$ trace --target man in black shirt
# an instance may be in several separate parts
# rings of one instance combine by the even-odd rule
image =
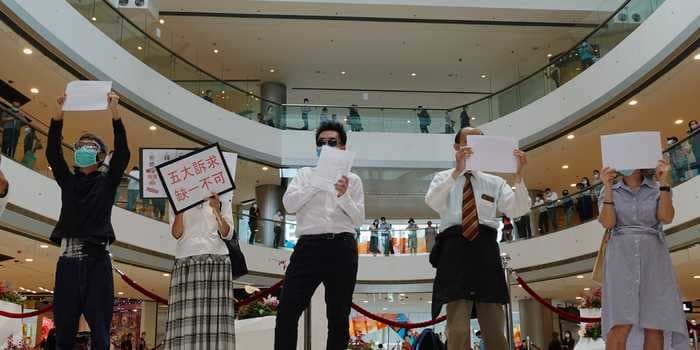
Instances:
[[[108,248],[116,238],[111,222],[111,213],[117,188],[129,162],[130,154],[125,130],[118,113],[118,95],[110,92],[109,103],[114,131],[114,150],[108,172],[98,171],[108,151],[103,141],[95,135],[87,133],[80,136],[75,144],[74,158],[75,167],[72,173],[63,156],[62,144],[63,112],[59,111],[52,120],[49,131],[46,155],[56,181],[61,189],[62,206],[59,219],[51,236],[53,242],[61,245],[61,256],[58,261],[55,278],[54,310],[57,350],[73,349],[80,316],[84,315],[91,330],[92,349],[109,349],[109,338],[113,304],[113,291],[112,266]],[[65,96],[58,99],[59,108],[64,104]]]
[[[460,127],[461,129],[472,126],[470,124],[470,118],[467,111],[467,106],[463,106],[463,109],[461,113],[460,114]]]

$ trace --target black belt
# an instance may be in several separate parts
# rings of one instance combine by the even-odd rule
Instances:
[[[348,238],[355,239],[355,233],[342,232],[344,233],[328,233],[322,234],[302,235],[298,240],[327,240],[344,239]]]

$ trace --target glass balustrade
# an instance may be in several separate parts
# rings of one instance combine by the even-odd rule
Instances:
[[[460,106],[445,109],[426,107],[429,117],[419,117],[415,106],[400,108],[353,106],[325,106],[284,105],[262,99],[257,88],[252,88],[245,83],[227,82],[179,55],[170,48],[174,46],[174,35],[168,32],[164,34],[153,19],[145,18],[132,21],[123,15],[106,0],[68,0],[79,12],[112,39],[133,55],[158,72],[198,96],[240,116],[277,128],[298,130],[313,129],[324,119],[335,119],[346,124],[348,129],[358,132],[433,133],[450,133],[462,126],[470,125],[477,126],[494,120],[517,110],[544,96],[568,82],[596,63],[630,34],[662,4],[661,0],[625,0],[620,7],[620,0],[610,0],[602,1],[592,17],[586,20],[601,24],[582,40],[568,50],[549,53],[546,58],[538,50],[539,57],[525,57],[523,62],[547,62],[538,69],[524,63],[516,69],[515,76],[521,78],[517,82],[484,97]],[[497,75],[503,72],[493,72]]]

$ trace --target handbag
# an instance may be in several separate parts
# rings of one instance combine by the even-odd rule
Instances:
[[[607,229],[603,236],[597,256],[594,265],[592,275],[592,280],[597,283],[601,284],[603,283],[604,267],[605,258],[608,242],[610,238],[611,231]]]
[[[231,264],[232,275],[234,280],[239,278],[249,273],[246,262],[245,257],[240,248],[237,231],[233,232],[234,237],[230,240],[222,239],[227,247]]]

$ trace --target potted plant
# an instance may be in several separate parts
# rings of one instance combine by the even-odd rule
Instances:
[[[279,302],[277,298],[269,295],[261,301],[255,301],[247,305],[243,306],[239,309],[238,318],[240,320],[248,319],[253,318],[271,316],[276,315],[277,309]]]
[[[575,350],[605,350],[605,343],[602,337],[602,333],[601,324],[599,323],[581,323],[579,334],[581,338],[576,345]],[[595,318],[601,316],[602,296],[602,292],[600,288],[596,288],[582,297],[579,309],[581,316]]]
[[[348,350],[373,350],[374,348],[374,344],[365,342],[361,337],[357,337],[353,339],[352,338],[348,345]]]

